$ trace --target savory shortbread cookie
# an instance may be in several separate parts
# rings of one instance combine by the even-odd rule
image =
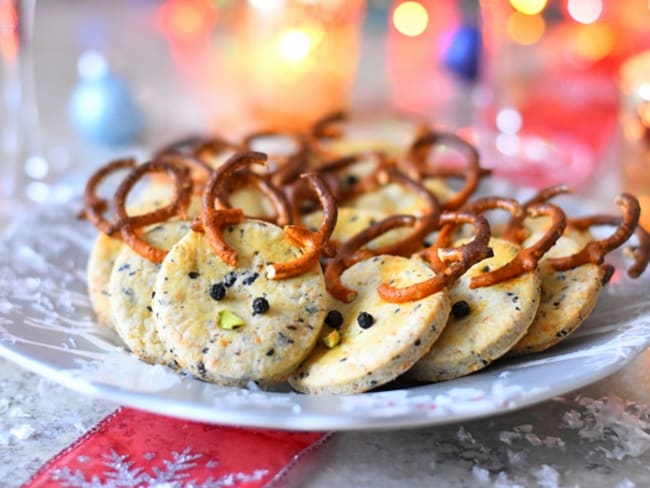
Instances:
[[[151,305],[154,282],[161,266],[141,256],[127,246],[124,246],[115,260],[109,285],[112,322],[115,329],[132,352],[148,363],[173,364],[174,359],[159,338],[155,328]],[[155,226],[146,232],[143,238],[157,248],[168,250],[190,230],[189,222],[176,221],[163,223]]]
[[[423,281],[433,276],[433,271],[420,260],[412,260],[395,256],[381,255],[360,262],[347,269],[340,278],[344,285],[358,291],[356,299],[348,304],[330,297],[328,305],[329,314],[324,336],[337,326],[340,337],[340,343],[329,349],[321,343],[290,378],[290,384],[298,391],[313,394],[344,394],[359,393],[389,382],[409,369],[431,346],[443,330],[450,310],[449,299],[445,290],[416,301],[397,304],[383,301],[376,292],[380,284],[387,283],[401,287]]]
[[[540,262],[541,290],[541,300],[537,314],[526,334],[510,351],[510,355],[520,355],[542,351],[560,342],[575,330],[591,312],[595,306],[602,285],[603,273],[600,266],[590,263],[565,271],[556,271],[549,265],[547,258],[563,257],[578,252],[590,237],[584,236],[577,242],[571,233],[571,237],[561,237]],[[534,235],[531,240],[538,238]]]
[[[469,284],[472,276],[495,269],[511,261],[519,251],[519,247],[505,240],[494,238],[489,241],[495,256],[477,263],[464,274],[449,290],[452,307],[450,317],[444,331],[428,353],[407,373],[407,377],[421,381],[440,381],[456,378],[478,371],[505,354],[521,339],[534,319],[540,301],[540,279],[537,272],[530,272],[509,280],[490,286],[470,289]]]
[[[388,183],[377,190],[372,192],[364,193],[346,202],[345,206],[362,209],[372,209],[388,215],[397,214],[420,215],[423,211],[427,209],[427,203],[417,194],[409,190],[402,185],[395,183]],[[424,186],[436,196],[442,206],[454,193],[441,179],[428,179],[423,182]]]
[[[173,247],[163,262],[154,287],[153,311],[159,336],[172,350],[179,364],[200,378],[224,385],[244,385],[251,381],[266,383],[283,381],[311,351],[319,336],[326,313],[326,291],[320,266],[315,266],[309,272],[289,279],[273,281],[265,277],[268,264],[291,261],[301,254],[300,248],[277,226],[257,220],[246,220],[240,224],[222,228],[223,240],[236,251],[238,263],[237,268],[231,268],[214,253],[204,234],[190,232]]]
[[[87,262],[88,290],[93,309],[100,323],[112,328],[109,283],[115,260],[124,247],[123,242],[119,239],[115,239],[100,233],[95,241]],[[167,204],[167,197],[164,193],[163,185],[159,185],[158,189],[149,193],[145,190],[139,197],[139,201],[129,205],[129,214],[137,214],[147,212]],[[200,209],[200,198],[193,197],[187,214],[190,219],[198,216]],[[146,188],[157,186],[155,182]],[[168,192],[170,199],[172,193]]]
[[[331,239],[334,243],[342,243],[346,241],[369,226],[386,218],[388,215],[376,210],[345,207],[339,207],[337,217],[336,225],[332,234]],[[367,248],[374,249],[392,244],[402,240],[407,237],[410,231],[408,228],[396,228],[382,235],[367,244]],[[303,224],[315,232],[323,217],[322,211],[317,211],[303,217]]]
[[[93,246],[87,263],[88,291],[92,306],[99,322],[106,326],[112,327],[110,301],[109,280],[116,258],[124,246],[121,240],[112,238],[100,232]]]

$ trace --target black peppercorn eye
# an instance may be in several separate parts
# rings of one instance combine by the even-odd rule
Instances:
[[[226,292],[226,289],[223,283],[219,282],[212,285],[209,291],[210,296],[213,300],[218,301],[222,300],[225,296]]]
[[[253,300],[252,306],[253,310],[253,315],[262,314],[266,313],[269,309],[269,305],[268,300],[264,297],[258,297]]]
[[[364,329],[366,329],[370,327],[374,324],[374,317],[370,314],[366,312],[361,312],[357,317],[357,322],[360,327]]]
[[[461,301],[456,302],[452,305],[451,312],[454,317],[458,319],[465,317],[471,313],[471,308],[469,304],[464,300],[459,300]]]
[[[343,322],[343,316],[339,311],[335,310],[330,310],[327,315],[325,319],[325,324],[331,328],[338,330],[341,326]]]

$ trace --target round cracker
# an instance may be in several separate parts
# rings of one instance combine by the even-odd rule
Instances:
[[[99,322],[106,326],[113,327],[111,315],[109,283],[112,270],[117,257],[124,246],[121,240],[112,238],[102,233],[100,233],[95,241],[87,263],[88,291],[92,306]]]
[[[339,207],[338,212],[336,225],[331,238],[334,242],[343,243],[358,233],[362,231],[371,225],[384,219],[390,215],[375,210],[354,208],[350,207]],[[368,243],[366,247],[370,249],[374,249],[401,241],[411,232],[409,228],[397,228],[385,233]],[[303,224],[312,230],[316,231],[322,219],[323,214],[321,210],[307,215],[303,219]]]
[[[521,355],[542,351],[560,342],[575,330],[591,312],[595,306],[602,284],[603,275],[600,266],[589,263],[570,270],[556,271],[547,263],[546,258],[566,256],[579,251],[587,237],[583,237],[577,242],[572,233],[572,237],[561,237],[540,263],[541,291],[540,305],[534,320],[525,335],[510,351],[510,355]]]
[[[244,385],[251,381],[266,383],[283,381],[310,352],[318,338],[325,317],[326,295],[323,276],[319,264],[308,272],[290,279],[273,281],[266,278],[265,269],[270,263],[287,261],[299,256],[301,251],[296,244],[285,236],[281,228],[263,221],[247,220],[240,224],[222,229],[223,238],[237,253],[238,265],[234,269],[225,264],[212,250],[205,235],[193,232],[189,233],[173,247],[163,262],[154,287],[155,295],[152,305],[160,338],[173,350],[178,362],[199,378],[225,385]],[[244,325],[231,331],[218,326],[219,314],[224,311],[231,312],[244,321]],[[232,272],[237,279],[226,290],[225,297],[218,301],[211,298],[210,291],[213,285],[220,283],[228,284]],[[270,309],[264,314],[253,315],[252,303],[256,297],[266,297]]]
[[[471,277],[491,269],[495,269],[511,261],[519,251],[519,247],[505,240],[494,238],[489,242],[494,252],[493,257],[476,264],[449,288],[449,294],[452,305],[462,300],[468,303],[471,311],[466,317],[456,318],[451,313],[447,326],[431,349],[406,375],[410,378],[421,381],[440,381],[456,378],[478,371],[508,352],[520,339],[533,321],[540,299],[540,279],[537,272],[526,273],[518,277],[492,286],[470,289],[469,284]]]
[[[104,325],[113,328],[111,313],[109,283],[115,260],[124,247],[123,242],[119,239],[114,239],[100,232],[90,253],[87,264],[88,290],[91,303],[99,322]],[[160,207],[171,197],[172,193],[169,189],[169,185],[158,185],[154,182],[148,185],[140,196],[138,202],[129,205],[129,214],[143,213]],[[199,215],[201,205],[200,198],[193,197],[187,214],[190,219]],[[163,192],[168,191],[168,195]]]
[[[132,352],[145,361],[152,363],[173,364],[174,359],[158,336],[155,327],[151,304],[154,282],[161,266],[141,256],[127,246],[124,246],[115,260],[109,285],[112,320],[115,329]],[[189,231],[191,225],[187,222],[176,221],[160,224],[147,231],[143,236],[146,241],[159,248],[168,250]]]
[[[396,304],[383,301],[376,292],[379,284],[387,282],[400,287],[426,280],[434,275],[433,271],[420,260],[411,260],[396,256],[383,255],[359,262],[345,271],[340,278],[343,284],[358,291],[356,299],[348,304],[330,297],[329,310],[339,310],[344,319],[340,329],[341,342],[330,350],[320,343],[308,358],[289,379],[291,385],[298,391],[313,394],[344,394],[359,393],[389,382],[409,369],[431,346],[444,328],[450,310],[449,299],[445,290],[416,301]],[[361,328],[356,317],[362,312],[370,313],[374,318],[374,324],[366,329]]]
[[[346,202],[346,206],[362,209],[372,209],[388,215],[397,214],[420,215],[426,208],[426,204],[420,196],[401,185],[396,183],[388,183],[375,191],[362,194]],[[424,186],[432,192],[438,199],[442,205],[455,193],[444,182],[438,179],[429,179],[424,181]]]

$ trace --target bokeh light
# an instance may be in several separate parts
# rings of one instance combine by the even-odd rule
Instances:
[[[526,15],[535,15],[540,13],[545,7],[547,3],[547,0],[510,0],[512,7],[519,12]]]
[[[427,11],[423,5],[416,1],[406,1],[397,6],[393,14],[393,23],[398,32],[410,37],[416,37],[424,33],[427,28],[429,21],[429,17]]]
[[[312,48],[313,44],[307,33],[299,29],[289,29],[280,36],[277,43],[277,48],[280,55],[282,57],[288,61],[296,63],[302,61],[308,55]]]
[[[603,9],[603,5],[602,0],[568,0],[567,9],[570,16],[579,23],[590,24],[597,21],[601,14]]]
[[[541,15],[527,15],[517,12],[512,12],[508,18],[506,29],[511,40],[518,44],[527,46],[537,43],[543,36],[545,29],[545,22]]]
[[[505,134],[516,134],[522,128],[522,119],[521,115],[517,110],[510,108],[504,108],[497,113],[496,120],[496,124],[499,131]]]
[[[581,26],[575,37],[575,45],[577,53],[584,58],[593,61],[598,61],[604,58],[610,54],[614,48],[615,44],[615,36],[613,31],[607,24],[599,23]]]

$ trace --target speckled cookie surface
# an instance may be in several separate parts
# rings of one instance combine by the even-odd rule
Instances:
[[[540,297],[540,279],[538,273],[527,273],[518,277],[492,286],[470,289],[469,282],[472,276],[482,273],[486,266],[495,269],[508,262],[517,254],[519,247],[504,240],[493,238],[490,243],[494,253],[493,257],[479,262],[467,271],[449,290],[452,312],[444,331],[428,353],[407,373],[408,377],[421,381],[440,381],[460,377],[479,370],[508,352],[524,334],[530,325],[538,308]],[[456,305],[463,301],[469,306]]]
[[[326,293],[320,265],[308,272],[290,279],[273,281],[266,278],[265,267],[272,262],[285,262],[299,255],[300,249],[285,236],[281,228],[261,221],[247,220],[240,224],[224,228],[222,232],[224,239],[237,253],[238,263],[237,268],[229,268],[211,249],[204,234],[190,232],[174,246],[163,262],[154,287],[155,296],[152,304],[159,336],[172,349],[180,365],[199,378],[225,385],[244,385],[252,380],[264,383],[283,381],[310,352],[319,336],[326,312]],[[243,321],[243,325],[231,330],[220,327],[219,322],[224,313],[232,314]],[[255,314],[253,304],[256,298],[264,298],[268,304],[268,311]]]
[[[173,358],[159,338],[155,328],[151,305],[154,282],[160,268],[160,264],[152,262],[141,256],[127,246],[123,246],[114,264],[109,285],[112,320],[115,329],[130,349],[140,358],[150,363],[173,364]],[[188,232],[190,227],[188,222],[176,221],[156,225],[145,233],[143,237],[146,241],[159,248],[168,250]]]
[[[116,258],[124,246],[121,240],[111,238],[101,232],[97,238],[90,253],[87,266],[88,291],[92,306],[99,322],[104,325],[112,327],[109,284],[110,277],[114,264]]]
[[[396,183],[389,183],[377,190],[372,192],[362,194],[346,202],[346,206],[362,209],[371,209],[382,212],[389,215],[394,214],[399,214],[420,215],[425,208],[425,203],[419,195]],[[435,179],[425,180],[424,185],[436,196],[441,204],[448,200],[453,191],[442,181]]]
[[[100,233],[95,241],[87,262],[88,292],[94,310],[99,322],[107,326],[113,327],[111,315],[109,283],[115,260],[124,247],[121,240],[112,238]],[[165,205],[172,193],[169,189],[169,185],[165,185],[154,182],[146,186],[138,197],[138,201],[129,206],[129,214],[143,213]],[[200,198],[194,197],[188,210],[188,218],[193,218],[200,213]]]
[[[510,354],[519,355],[542,351],[560,342],[575,330],[591,312],[595,306],[602,284],[602,273],[599,266],[592,264],[587,264],[571,270],[563,271],[555,271],[545,259],[541,259],[540,266],[541,285],[542,289],[540,305],[536,316],[524,337],[513,347]],[[545,256],[545,258],[566,256],[574,253],[582,249],[582,244],[569,237],[562,237]]]
[[[332,235],[332,240],[337,243],[342,243],[371,225],[388,217],[389,215],[376,210],[347,207],[339,207],[336,225]],[[397,228],[383,234],[369,243],[366,247],[373,249],[383,246],[395,243],[405,238],[411,231],[407,228]],[[303,220],[304,225],[315,231],[318,227],[322,218],[322,212],[319,211],[305,216]]]
[[[290,384],[299,391],[314,394],[342,394],[359,393],[389,382],[410,368],[431,346],[444,328],[449,312],[449,299],[445,290],[420,300],[398,304],[385,302],[377,294],[377,287],[382,283],[391,283],[395,286],[405,286],[419,282],[433,276],[433,271],[421,261],[394,256],[378,256],[358,263],[345,271],[341,277],[343,284],[358,291],[358,297],[348,305],[331,297],[328,304],[329,310],[337,310],[342,314],[343,322],[339,331],[342,341],[331,350],[319,343],[310,356],[290,378]],[[358,321],[359,314],[365,312],[371,314],[374,320],[370,327],[363,329]],[[326,326],[323,334],[327,333],[330,327]]]

